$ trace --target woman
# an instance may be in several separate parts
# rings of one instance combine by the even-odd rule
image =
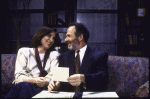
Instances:
[[[15,67],[15,79],[12,83],[16,85],[9,91],[9,93],[4,97],[7,98],[30,98],[34,95],[38,93],[44,89],[46,89],[47,86],[49,82],[52,78],[52,74],[51,69],[53,67],[58,66],[58,61],[57,59],[59,55],[60,54],[56,51],[51,51],[53,50],[55,45],[54,43],[56,35],[55,33],[56,31],[57,30],[46,27],[41,27],[35,34],[32,39],[32,42],[33,48],[28,48],[26,47],[20,48],[17,54],[17,57]]]

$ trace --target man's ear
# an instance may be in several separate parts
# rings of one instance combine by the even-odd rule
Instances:
[[[84,34],[80,34],[78,38],[79,42],[80,41],[84,40],[83,35]]]

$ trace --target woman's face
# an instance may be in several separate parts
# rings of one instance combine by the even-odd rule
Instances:
[[[41,44],[43,44],[41,46],[45,49],[47,50],[48,49],[54,44],[55,32],[53,32],[49,33],[49,34],[44,36],[41,40]]]

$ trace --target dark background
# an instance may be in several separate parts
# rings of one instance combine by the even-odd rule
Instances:
[[[67,25],[71,22],[80,22],[84,23],[87,28],[89,29],[91,37],[89,40],[88,45],[95,48],[107,51],[111,55],[126,56],[130,56],[149,57],[149,53],[150,49],[149,46],[150,38],[149,40],[150,28],[149,30],[150,16],[149,14],[150,10],[150,6],[149,8],[150,0],[105,0],[105,2],[100,0],[94,3],[92,0],[31,0],[30,6],[24,19],[21,25],[21,47],[31,47],[31,41],[32,37],[36,31],[42,26],[46,26],[53,27],[57,28],[57,33],[65,33],[67,29]],[[1,54],[17,54],[17,42],[16,44],[17,38],[16,33],[15,26],[13,22],[13,18],[14,14],[20,14],[27,11],[21,8],[20,8],[17,13],[15,11],[13,8],[13,0],[4,0],[2,4],[2,14],[0,15],[1,19]],[[56,23],[54,24],[48,24],[48,14],[55,13]],[[137,17],[137,8],[146,8],[145,17]],[[128,36],[131,35],[137,35],[137,44],[130,44]],[[57,46],[61,48],[58,50],[62,53],[66,51],[66,44],[62,43]],[[66,12],[70,15],[65,15]],[[134,42],[135,38],[132,38]]]

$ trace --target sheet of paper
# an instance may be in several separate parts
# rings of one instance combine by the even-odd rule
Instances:
[[[53,80],[56,81],[68,82],[67,79],[69,76],[69,68],[67,67],[54,67],[52,68],[53,74]]]
[[[49,92],[48,90],[44,90],[42,91],[36,95],[31,98],[73,98],[73,97],[75,93],[73,92],[65,92],[53,91]],[[115,93],[117,92],[83,92],[82,98],[119,98],[119,96]]]
[[[117,92],[83,92],[82,98],[90,98],[88,97],[93,98],[119,98],[119,96],[115,93]]]
[[[32,97],[33,98],[73,98],[74,92],[61,92],[55,91],[51,91],[51,94],[49,91],[45,90],[43,90],[43,91]]]

